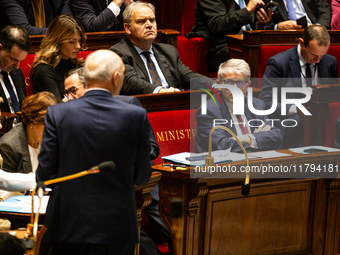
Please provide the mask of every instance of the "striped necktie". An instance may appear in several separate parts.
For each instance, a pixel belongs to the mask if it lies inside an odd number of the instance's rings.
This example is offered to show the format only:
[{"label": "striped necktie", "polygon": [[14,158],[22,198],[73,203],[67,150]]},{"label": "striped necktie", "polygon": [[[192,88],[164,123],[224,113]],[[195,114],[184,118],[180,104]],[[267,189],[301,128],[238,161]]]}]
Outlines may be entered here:
[{"label": "striped necktie", "polygon": [[12,107],[15,113],[20,112],[20,108],[19,103],[18,101],[15,93],[8,77],[8,73],[4,71],[1,71],[1,73],[3,77],[5,85],[6,88],[10,96]]},{"label": "striped necktie", "polygon": [[151,79],[151,83],[155,85],[162,86],[162,84],[160,78],[158,74],[155,66],[152,60],[151,59],[150,53],[149,51],[145,51],[141,53],[146,57],[147,61],[147,65],[148,69]]}]

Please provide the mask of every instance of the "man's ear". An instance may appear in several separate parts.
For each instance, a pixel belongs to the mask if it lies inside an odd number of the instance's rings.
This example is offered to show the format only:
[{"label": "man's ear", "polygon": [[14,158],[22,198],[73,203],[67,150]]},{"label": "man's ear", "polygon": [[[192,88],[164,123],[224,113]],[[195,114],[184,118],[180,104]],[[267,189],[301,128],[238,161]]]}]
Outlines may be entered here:
[{"label": "man's ear", "polygon": [[299,38],[299,42],[301,48],[302,47],[304,46],[304,40],[301,38]]},{"label": "man's ear", "polygon": [[3,47],[1,43],[0,46],[0,53],[3,49]]},{"label": "man's ear", "polygon": [[124,23],[124,28],[127,34],[131,34],[131,31],[129,30],[130,26],[128,23]]}]

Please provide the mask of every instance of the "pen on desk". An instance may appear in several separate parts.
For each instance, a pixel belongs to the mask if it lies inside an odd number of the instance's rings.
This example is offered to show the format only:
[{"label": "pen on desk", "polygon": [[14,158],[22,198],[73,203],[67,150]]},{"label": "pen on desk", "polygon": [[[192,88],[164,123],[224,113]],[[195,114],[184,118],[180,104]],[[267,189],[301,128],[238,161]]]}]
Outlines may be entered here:
[{"label": "pen on desk", "polygon": [[163,167],[172,167],[176,168],[181,167],[182,168],[186,168],[186,165],[182,165],[172,164],[162,164]]}]

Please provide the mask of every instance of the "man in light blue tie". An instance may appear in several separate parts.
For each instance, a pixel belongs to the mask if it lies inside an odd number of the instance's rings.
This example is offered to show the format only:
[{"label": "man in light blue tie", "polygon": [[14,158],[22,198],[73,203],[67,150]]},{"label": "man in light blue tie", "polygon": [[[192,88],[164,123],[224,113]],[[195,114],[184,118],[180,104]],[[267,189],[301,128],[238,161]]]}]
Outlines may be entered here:
[{"label": "man in light blue tie", "polygon": [[[261,8],[257,13],[257,17],[261,19],[268,20],[268,24],[265,25],[265,29],[277,29],[281,30],[298,29],[302,29],[302,26],[297,24],[296,20],[305,16],[307,21],[308,25],[312,24],[316,24],[323,25],[327,29],[331,29],[331,10],[327,0],[310,0],[312,1],[304,0],[275,0],[279,5],[277,9],[273,13],[270,18],[265,11]],[[270,0],[264,0],[268,2]]]},{"label": "man in light blue tie", "polygon": [[208,41],[210,46],[207,57],[208,72],[217,72],[219,65],[229,59],[229,52],[227,48],[227,40],[225,36],[227,34],[241,34],[245,30],[257,29],[257,24],[266,24],[270,19],[270,14],[265,17],[267,18],[260,18],[255,15],[257,7],[264,5],[264,1],[260,0],[197,0],[195,9],[196,13],[195,20],[195,25],[192,30],[188,35],[189,38],[198,37],[203,37]]}]

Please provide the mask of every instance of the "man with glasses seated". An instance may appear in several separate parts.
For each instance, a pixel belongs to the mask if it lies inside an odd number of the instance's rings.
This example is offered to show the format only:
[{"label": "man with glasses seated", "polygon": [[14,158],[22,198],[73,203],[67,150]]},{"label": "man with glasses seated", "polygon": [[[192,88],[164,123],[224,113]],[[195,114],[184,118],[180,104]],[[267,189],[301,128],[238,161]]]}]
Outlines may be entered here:
[{"label": "man with glasses seated", "polygon": [[[202,107],[197,110],[196,117],[197,122],[196,133],[196,146],[197,152],[204,152],[208,151],[209,134],[214,125],[214,120],[218,120],[218,126],[225,126],[235,133],[248,152],[279,149],[282,141],[282,131],[278,128],[272,125],[272,121],[269,120],[267,116],[253,114],[249,109],[247,103],[247,97],[245,97],[244,110],[244,114],[240,115],[234,114],[233,107],[233,95],[229,89],[225,88],[221,88],[218,93],[221,99],[221,104],[216,94],[206,102],[206,114],[202,113]],[[249,66],[244,60],[238,59],[230,59],[219,66],[217,83],[220,83],[237,86],[246,96],[247,89],[251,86],[250,75],[250,70]],[[230,148],[234,152],[243,152],[237,142],[230,133],[222,129],[216,129],[212,135],[212,150],[224,150]],[[256,110],[264,110],[265,106],[264,102],[256,98],[253,98],[253,105]]]},{"label": "man with glasses seated", "polygon": [[77,99],[83,96],[85,93],[87,89],[86,83],[85,83],[83,75],[83,69],[82,67],[80,68],[76,68],[69,71],[65,74],[64,79],[64,85],[65,87],[63,101],[65,102],[73,99]]}]

